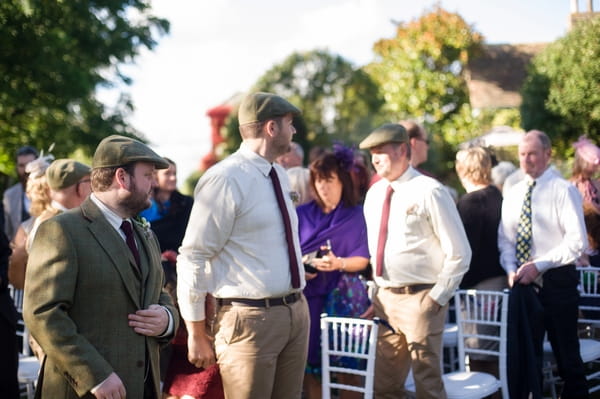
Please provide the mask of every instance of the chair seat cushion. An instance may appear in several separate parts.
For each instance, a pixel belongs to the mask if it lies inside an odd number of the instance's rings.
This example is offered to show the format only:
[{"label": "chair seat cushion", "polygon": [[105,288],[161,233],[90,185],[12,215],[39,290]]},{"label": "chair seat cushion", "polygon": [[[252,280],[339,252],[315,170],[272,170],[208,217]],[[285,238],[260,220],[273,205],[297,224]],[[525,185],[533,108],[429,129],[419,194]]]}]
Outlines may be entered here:
[{"label": "chair seat cushion", "polygon": [[454,323],[447,323],[444,328],[443,335],[443,347],[456,347],[458,344],[458,325]]},{"label": "chair seat cushion", "polygon": [[[481,372],[459,372],[447,373],[443,375],[443,380],[448,399],[480,399],[488,396],[497,391],[501,386],[500,381],[493,376],[489,374]],[[405,384],[404,389],[410,393],[415,393],[416,389],[411,373]]]},{"label": "chair seat cushion", "polygon": [[500,381],[490,374],[481,372],[463,372],[459,371],[443,375],[444,384],[448,399],[474,399],[486,397],[500,389],[501,385]]},{"label": "chair seat cushion", "polygon": [[28,382],[37,380],[40,368],[40,364],[38,360],[35,356],[27,356],[19,358],[18,376],[19,382]]},{"label": "chair seat cushion", "polygon": [[[592,339],[585,338],[579,340],[580,346],[580,353],[583,363],[587,363],[593,360],[600,358],[600,341]],[[543,349],[545,353],[550,354],[552,353],[552,349],[551,345],[549,341],[544,341]]]}]

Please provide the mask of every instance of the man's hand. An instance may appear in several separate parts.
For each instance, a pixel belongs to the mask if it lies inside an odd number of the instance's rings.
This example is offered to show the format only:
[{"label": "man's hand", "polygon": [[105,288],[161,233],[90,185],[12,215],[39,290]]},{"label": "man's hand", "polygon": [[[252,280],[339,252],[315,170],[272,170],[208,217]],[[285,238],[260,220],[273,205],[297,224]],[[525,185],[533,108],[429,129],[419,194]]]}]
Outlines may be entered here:
[{"label": "man's hand", "polygon": [[213,347],[212,338],[206,334],[205,325],[205,321],[197,321],[195,322],[186,322],[186,326],[188,330],[188,361],[196,367],[199,368],[207,368],[216,363],[215,353]]},{"label": "man's hand", "polygon": [[536,267],[534,262],[530,261],[525,263],[519,267],[514,278],[514,281],[524,285],[527,285],[533,282],[538,277],[540,273]]},{"label": "man's hand", "polygon": [[133,328],[136,333],[147,336],[158,336],[164,333],[168,326],[169,322],[169,317],[166,310],[162,306],[155,304],[148,306],[148,309],[139,310],[134,314],[128,314],[129,326]]},{"label": "man's hand", "polygon": [[125,387],[120,379],[117,374],[113,372],[101,383],[90,392],[98,399],[125,399],[126,395]]}]

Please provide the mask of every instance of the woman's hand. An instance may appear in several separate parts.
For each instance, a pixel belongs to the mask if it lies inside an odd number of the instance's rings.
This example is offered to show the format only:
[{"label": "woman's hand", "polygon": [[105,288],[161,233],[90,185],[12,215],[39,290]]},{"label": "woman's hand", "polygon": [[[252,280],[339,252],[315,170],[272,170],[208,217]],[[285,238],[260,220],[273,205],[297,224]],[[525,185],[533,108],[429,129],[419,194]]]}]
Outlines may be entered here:
[{"label": "woman's hand", "polygon": [[321,258],[314,258],[312,261],[312,265],[321,271],[331,271],[340,270],[344,269],[345,264],[343,258],[337,257],[333,251],[329,251],[329,253]]}]

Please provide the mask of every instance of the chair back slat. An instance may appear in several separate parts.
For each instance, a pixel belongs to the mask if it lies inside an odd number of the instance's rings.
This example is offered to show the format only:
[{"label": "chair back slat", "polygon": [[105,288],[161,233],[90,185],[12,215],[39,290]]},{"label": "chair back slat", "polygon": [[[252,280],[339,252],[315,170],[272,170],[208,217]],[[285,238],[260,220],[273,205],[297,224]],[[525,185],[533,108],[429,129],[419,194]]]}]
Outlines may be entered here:
[{"label": "chair back slat", "polygon": [[467,371],[467,361],[471,355],[486,355],[495,357],[498,361],[501,387],[503,398],[508,398],[508,390],[506,366],[507,352],[508,290],[502,291],[470,290],[458,290],[455,294],[456,314],[458,329],[458,349],[460,370]]},{"label": "chair back slat", "polygon": [[[331,398],[331,389],[339,389],[363,393],[365,398],[371,399],[373,394],[374,370],[378,329],[378,320],[369,320],[356,318],[336,317],[321,314],[321,321],[322,378],[322,398],[327,399]],[[333,381],[332,373],[341,373],[361,376],[364,382],[361,386],[346,385]],[[354,368],[344,365],[347,363],[340,361],[344,358],[355,359],[353,363],[358,365]]]},{"label": "chair back slat", "polygon": [[579,284],[578,286],[580,295],[579,314],[578,320],[580,324],[585,325],[588,330],[590,336],[593,336],[593,329],[600,327],[600,294],[599,290],[600,268],[593,266],[586,267],[578,267],[577,269],[579,273]]}]

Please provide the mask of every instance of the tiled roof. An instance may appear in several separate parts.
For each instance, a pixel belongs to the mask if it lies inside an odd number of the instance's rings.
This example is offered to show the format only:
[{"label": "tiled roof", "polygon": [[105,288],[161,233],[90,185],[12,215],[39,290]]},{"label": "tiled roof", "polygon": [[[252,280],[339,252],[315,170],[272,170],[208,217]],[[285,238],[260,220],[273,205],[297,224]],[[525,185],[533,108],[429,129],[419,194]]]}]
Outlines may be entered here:
[{"label": "tiled roof", "polygon": [[546,47],[547,43],[538,43],[536,44],[520,44],[512,45],[506,44],[484,45],[482,54],[472,60],[467,66],[467,81],[469,89],[471,105],[475,108],[495,108],[520,106],[521,98],[519,92],[527,73],[527,66],[533,57]]}]

